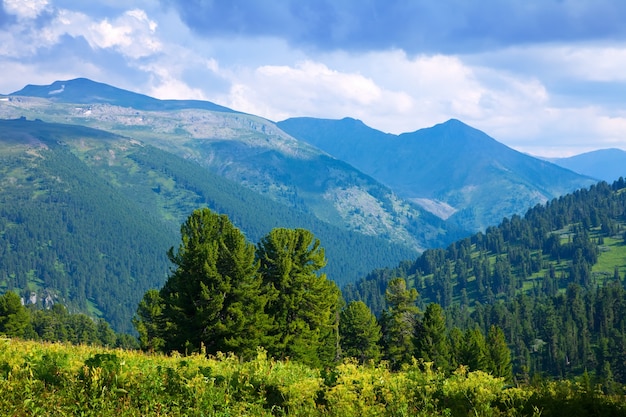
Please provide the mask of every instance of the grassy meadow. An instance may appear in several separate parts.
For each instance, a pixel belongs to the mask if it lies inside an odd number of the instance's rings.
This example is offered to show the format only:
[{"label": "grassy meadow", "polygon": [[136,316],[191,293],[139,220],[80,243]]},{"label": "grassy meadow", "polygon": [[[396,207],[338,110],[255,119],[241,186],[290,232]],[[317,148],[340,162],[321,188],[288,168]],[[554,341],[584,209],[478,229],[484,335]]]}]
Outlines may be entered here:
[{"label": "grassy meadow", "polygon": [[361,366],[349,360],[331,369],[317,370],[293,362],[269,360],[263,351],[259,351],[256,359],[244,362],[232,356],[207,357],[203,355],[169,356],[83,346],[1,339],[0,344],[0,415],[12,416],[342,416],[489,416],[626,415],[626,403],[622,391],[607,395],[586,376],[577,381],[543,382],[532,385],[513,386],[480,371],[472,372],[462,367],[451,375],[444,375],[431,369],[428,364],[414,363],[398,372],[392,372],[383,364]]}]

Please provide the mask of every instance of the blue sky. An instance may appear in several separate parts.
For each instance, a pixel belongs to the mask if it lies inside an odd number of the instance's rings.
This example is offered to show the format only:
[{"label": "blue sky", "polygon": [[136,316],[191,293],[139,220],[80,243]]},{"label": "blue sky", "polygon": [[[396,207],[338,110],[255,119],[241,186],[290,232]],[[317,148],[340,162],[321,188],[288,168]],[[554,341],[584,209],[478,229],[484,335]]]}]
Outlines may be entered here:
[{"label": "blue sky", "polygon": [[84,77],[161,98],[200,98],[277,121],[296,116],[332,118],[354,117],[379,130],[395,133],[409,132],[456,117],[518,150],[542,156],[566,156],[601,148],[626,148],[626,2],[621,0],[162,0],[106,0],[91,2],[75,0],[0,0],[0,47],[0,93],[12,93],[27,84],[48,84],[56,80]]}]

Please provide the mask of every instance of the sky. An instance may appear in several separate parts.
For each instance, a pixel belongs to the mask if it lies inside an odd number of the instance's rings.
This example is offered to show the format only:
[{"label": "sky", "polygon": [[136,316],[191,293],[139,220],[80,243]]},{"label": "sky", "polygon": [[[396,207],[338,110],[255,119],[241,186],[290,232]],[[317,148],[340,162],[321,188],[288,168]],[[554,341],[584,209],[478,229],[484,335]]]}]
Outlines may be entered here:
[{"label": "sky", "polygon": [[539,156],[563,157],[603,148],[626,148],[626,0],[135,0],[0,0],[0,93],[9,94],[29,84],[46,85],[55,81],[83,77],[163,99],[202,99],[276,121],[303,116],[336,119],[353,117],[376,129],[391,133],[410,132],[455,118],[481,130],[514,149]]}]

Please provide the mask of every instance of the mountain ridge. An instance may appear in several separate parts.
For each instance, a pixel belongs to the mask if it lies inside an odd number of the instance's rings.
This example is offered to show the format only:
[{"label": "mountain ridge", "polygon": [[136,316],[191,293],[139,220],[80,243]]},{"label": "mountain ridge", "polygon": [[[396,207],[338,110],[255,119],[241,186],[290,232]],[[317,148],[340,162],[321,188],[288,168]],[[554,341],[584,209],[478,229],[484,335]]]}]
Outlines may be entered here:
[{"label": "mountain ridge", "polygon": [[29,84],[20,90],[9,94],[8,96],[24,96],[45,98],[55,102],[86,104],[92,104],[97,103],[102,104],[121,105],[142,110],[155,111],[159,110],[163,111],[190,108],[237,113],[235,110],[204,100],[161,100],[142,94],[129,91],[85,78],[78,78],[64,81],[56,81],[49,85],[35,85]]},{"label": "mountain ridge", "polygon": [[[165,111],[150,111],[111,105],[118,98],[114,95],[124,90],[101,87],[115,96],[96,104],[82,104],[55,102],[52,112],[48,99],[13,96],[0,107],[0,117],[17,117],[22,115],[47,121],[77,124],[102,129],[137,139],[196,162],[213,172],[281,202],[314,215],[324,221],[369,235],[386,236],[393,241],[420,250],[431,244],[444,244],[450,241],[442,221],[416,204],[400,199],[377,180],[359,171],[349,164],[331,157],[325,152],[285,133],[273,123],[257,116],[234,112],[225,112],[200,109],[180,109]],[[39,89],[39,97],[59,88],[59,83]],[[77,92],[83,83],[78,81]],[[99,84],[86,83],[88,87]]]},{"label": "mountain ridge", "polygon": [[510,214],[520,214],[530,207],[580,187],[591,185],[594,181],[548,162],[519,153],[494,139],[483,132],[455,119],[413,132],[396,135],[381,132],[349,119],[338,120],[306,118],[292,118],[277,123],[283,130],[312,144],[347,162],[384,183],[401,196],[427,207],[426,200],[432,205],[452,207],[445,212],[463,228],[476,231],[495,223]]},{"label": "mountain ridge", "polygon": [[626,151],[615,148],[610,148],[606,149],[600,149],[565,158],[550,158],[549,160],[558,165],[571,170],[575,172],[609,182],[616,180],[620,177],[626,176]]}]

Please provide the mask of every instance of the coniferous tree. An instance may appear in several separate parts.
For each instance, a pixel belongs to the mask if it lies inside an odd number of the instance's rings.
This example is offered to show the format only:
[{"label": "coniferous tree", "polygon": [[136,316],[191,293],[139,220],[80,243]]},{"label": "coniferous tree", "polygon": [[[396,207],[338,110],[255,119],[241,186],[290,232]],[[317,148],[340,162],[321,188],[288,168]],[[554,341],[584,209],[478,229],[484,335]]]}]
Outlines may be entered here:
[{"label": "coniferous tree", "polygon": [[381,354],[379,343],[381,336],[381,329],[375,317],[363,301],[353,301],[341,312],[340,319],[340,344],[343,357],[353,357],[358,359],[361,364],[371,360],[375,361],[379,359]]},{"label": "coniferous tree", "polygon": [[435,367],[444,371],[448,371],[450,367],[450,345],[446,334],[445,313],[439,304],[431,303],[427,307],[424,313],[424,317],[419,327],[416,343],[417,345],[417,356],[434,363]]},{"label": "coniferous tree", "polygon": [[258,346],[263,346],[268,322],[267,316],[263,312],[266,300],[261,287],[261,280],[254,254],[254,246],[246,241],[245,237],[229,220],[226,215],[219,215],[206,208],[194,211],[181,227],[181,244],[175,253],[172,247],[169,252],[169,258],[176,267],[160,292],[163,303],[163,315],[166,322],[164,336],[166,350],[197,351],[204,347],[207,353],[232,352],[246,357],[252,355]]},{"label": "coniferous tree", "polygon": [[257,257],[260,262],[260,272],[269,296],[266,311],[273,321],[270,333],[271,339],[268,345],[268,352],[273,356],[281,358],[287,357],[315,366],[329,363],[336,359],[338,344],[338,320],[340,293],[334,282],[328,280],[324,274],[319,272],[326,264],[324,249],[320,246],[320,242],[309,230],[276,228],[260,240],[257,250]]},{"label": "coniferous tree", "polygon": [[507,345],[504,334],[501,328],[492,325],[489,330],[487,337],[487,345],[486,345],[488,356],[487,360],[488,364],[487,370],[493,375],[498,377],[502,377],[506,380],[510,380],[512,376],[511,353],[509,348]]},{"label": "coniferous tree", "polygon": [[405,280],[401,278],[395,278],[389,282],[386,292],[386,298],[388,309],[383,312],[382,322],[383,324],[383,338],[385,350],[385,356],[390,362],[393,368],[398,369],[402,364],[410,362],[415,352],[415,336],[417,320],[419,309],[415,304],[418,294],[414,288],[407,289]]},{"label": "coniferous tree", "polygon": [[143,350],[158,351],[162,350],[165,345],[164,337],[167,331],[163,314],[163,310],[164,306],[163,301],[158,290],[154,289],[147,291],[144,295],[138,306],[136,315],[133,319],[133,323],[139,334],[139,339],[140,345]]},{"label": "coniferous tree", "polygon": [[30,325],[30,314],[22,304],[20,298],[16,293],[9,291],[0,296],[0,333],[10,337],[23,337],[25,333]]},{"label": "coniferous tree", "polygon": [[456,362],[460,365],[467,365],[471,371],[478,370],[487,370],[489,365],[489,360],[486,346],[486,342],[483,334],[477,326],[476,328],[466,330],[464,334],[463,342]]}]

